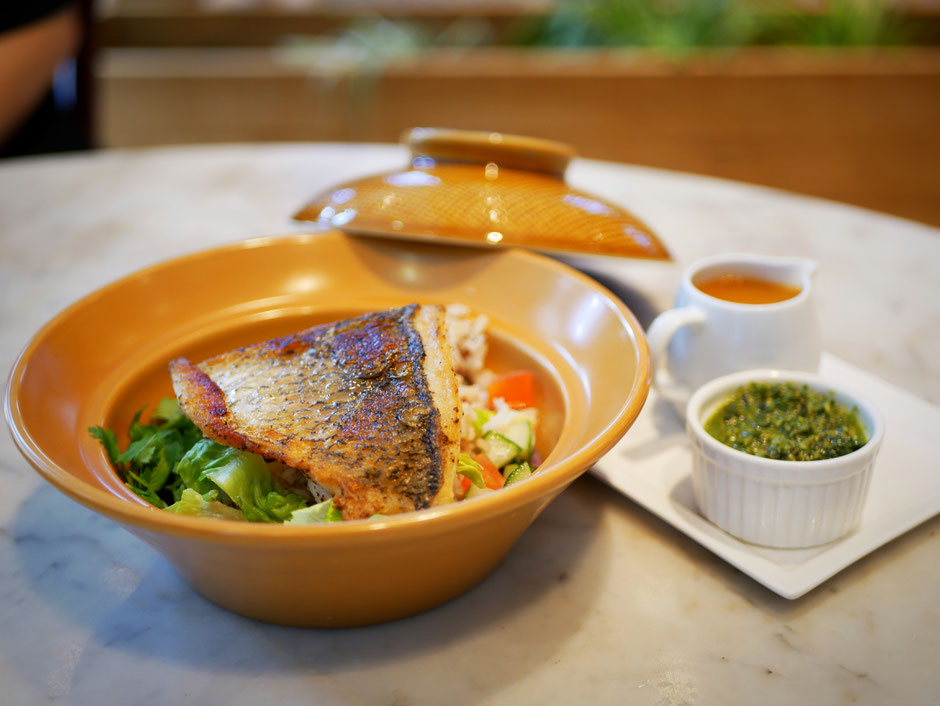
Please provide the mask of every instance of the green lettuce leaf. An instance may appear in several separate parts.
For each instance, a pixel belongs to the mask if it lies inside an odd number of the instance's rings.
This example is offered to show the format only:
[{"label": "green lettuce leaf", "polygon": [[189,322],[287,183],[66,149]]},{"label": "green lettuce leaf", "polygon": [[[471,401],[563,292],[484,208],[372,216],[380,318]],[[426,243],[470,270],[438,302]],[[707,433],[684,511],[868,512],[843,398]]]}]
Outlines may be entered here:
[{"label": "green lettuce leaf", "polygon": [[90,434],[100,442],[105,450],[112,465],[117,466],[120,453],[119,444],[115,432],[110,429],[105,429],[99,426],[89,428]]},{"label": "green lettuce leaf", "polygon": [[[254,521],[282,522],[290,518],[293,512],[308,505],[303,498],[281,489],[274,480],[264,460],[255,454],[226,447],[204,438],[200,430],[182,412],[173,398],[165,398],[159,402],[146,425],[140,421],[142,410],[135,415],[128,430],[129,445],[122,452],[115,431],[94,426],[89,431],[102,445],[111,463],[128,487],[152,505],[184,514],[243,519]],[[231,508],[232,503],[241,509]]]},{"label": "green lettuce leaf", "polygon": [[121,452],[115,431],[94,426],[88,430],[103,446],[111,463],[129,488],[153,505],[162,508],[179,500],[183,487],[174,474],[174,468],[202,436],[197,427],[183,415],[174,399],[166,398],[159,403],[148,424],[140,423],[142,409],[136,413],[128,431],[129,445]]},{"label": "green lettuce leaf", "polygon": [[190,488],[183,488],[180,500],[165,509],[169,511],[180,514],[221,519],[245,521],[245,515],[241,510],[226,505],[215,499],[218,495],[218,491],[211,491],[204,496]]},{"label": "green lettuce leaf", "polygon": [[327,500],[314,505],[296,510],[293,512],[290,518],[285,524],[294,524],[292,525],[326,523],[343,521],[342,513],[332,505],[332,499]]},{"label": "green lettuce leaf", "polygon": [[183,457],[174,469],[185,487],[193,490],[202,495],[220,488],[204,474],[204,470],[219,458],[227,448],[208,439],[203,438],[196,443]]},{"label": "green lettuce leaf", "polygon": [[246,518],[250,521],[283,522],[290,518],[293,512],[308,505],[304,499],[277,486],[264,459],[256,454],[224,446],[207,439],[202,439],[188,451],[177,467],[177,471],[187,487],[203,495],[217,487],[244,512]]},{"label": "green lettuce leaf", "polygon": [[457,473],[466,477],[470,480],[473,485],[479,488],[483,488],[486,486],[482,472],[482,468],[468,453],[461,453],[458,458]]},{"label": "green lettuce leaf", "polygon": [[495,412],[490,409],[474,409],[474,419],[472,420],[472,424],[478,436],[483,436],[483,426],[494,416]]}]

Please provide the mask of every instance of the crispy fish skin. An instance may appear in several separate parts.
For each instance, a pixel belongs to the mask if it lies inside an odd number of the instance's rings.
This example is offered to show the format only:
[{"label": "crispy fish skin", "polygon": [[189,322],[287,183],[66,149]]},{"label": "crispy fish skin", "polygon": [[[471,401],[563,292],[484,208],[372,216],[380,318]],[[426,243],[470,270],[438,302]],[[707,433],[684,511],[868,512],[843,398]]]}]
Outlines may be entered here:
[{"label": "crispy fish skin", "polygon": [[347,520],[403,512],[454,501],[453,488],[459,449],[461,411],[442,307],[412,304],[405,307],[368,314],[224,353],[195,365],[183,357],[170,362],[170,371],[180,408],[210,438],[225,445],[248,450],[298,469],[333,494],[334,504]]}]

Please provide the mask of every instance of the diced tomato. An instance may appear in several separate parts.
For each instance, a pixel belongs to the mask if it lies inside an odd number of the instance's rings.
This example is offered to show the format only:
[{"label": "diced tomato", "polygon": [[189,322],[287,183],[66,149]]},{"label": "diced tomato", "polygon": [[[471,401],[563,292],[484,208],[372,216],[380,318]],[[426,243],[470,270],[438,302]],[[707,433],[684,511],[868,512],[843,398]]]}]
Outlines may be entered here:
[{"label": "diced tomato", "polygon": [[459,478],[459,484],[456,490],[455,494],[458,500],[462,500],[465,496],[470,487],[471,483],[470,479],[466,476],[460,475]]},{"label": "diced tomato", "polygon": [[501,375],[487,387],[491,408],[495,399],[502,398],[511,408],[516,409],[534,406],[535,388],[534,376],[531,370],[521,370]]},{"label": "diced tomato", "polygon": [[495,490],[503,487],[505,480],[499,470],[491,460],[483,453],[473,456],[473,460],[477,462],[482,468],[482,473],[486,487]]}]

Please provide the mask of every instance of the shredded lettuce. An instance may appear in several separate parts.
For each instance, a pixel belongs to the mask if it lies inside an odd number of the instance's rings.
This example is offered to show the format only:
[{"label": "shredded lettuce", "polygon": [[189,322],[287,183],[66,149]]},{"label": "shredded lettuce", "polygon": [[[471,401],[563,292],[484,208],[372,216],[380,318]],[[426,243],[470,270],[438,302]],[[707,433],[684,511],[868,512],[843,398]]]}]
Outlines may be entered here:
[{"label": "shredded lettuce", "polygon": [[180,410],[175,400],[167,397],[158,404],[148,424],[139,423],[142,410],[137,412],[128,430],[129,445],[122,453],[114,430],[95,427],[88,429],[92,436],[100,441],[110,461],[127,486],[140,497],[156,507],[186,514],[222,516],[218,506],[228,507],[249,521],[283,522],[289,519],[294,511],[306,507],[306,500],[281,488],[275,481],[262,457],[249,452],[224,446],[203,437],[201,432]]},{"label": "shredded lettuce", "polygon": [[468,453],[460,453],[458,457],[457,473],[468,478],[475,487],[482,488],[486,487],[485,481],[483,477],[482,468]]},{"label": "shredded lettuce", "polygon": [[221,519],[245,521],[245,515],[241,510],[229,506],[215,499],[218,495],[218,491],[211,491],[204,496],[190,488],[185,488],[182,492],[180,500],[165,509],[169,511],[180,514]]},{"label": "shredded lettuce", "polygon": [[194,424],[182,414],[174,400],[165,398],[157,407],[152,415],[150,424],[142,424],[139,420],[143,410],[137,412],[128,430],[129,444],[125,451],[120,451],[116,435],[113,430],[96,427],[89,429],[92,436],[101,442],[112,464],[132,491],[156,507],[163,508],[178,501],[186,485],[172,472],[186,453],[202,438],[202,434]]},{"label": "shredded lettuce", "polygon": [[306,506],[307,501],[293,493],[282,489],[276,484],[264,459],[259,455],[221,445],[208,439],[202,439],[194,445],[179,463],[178,474],[186,485],[201,494],[216,488],[220,490],[242,510],[249,521],[285,522],[294,511]]},{"label": "shredded lettuce", "polygon": [[284,524],[312,524],[336,522],[343,522],[342,512],[332,506],[332,498],[327,500],[308,507],[295,510]]},{"label": "shredded lettuce", "polygon": [[474,415],[474,419],[472,420],[472,424],[478,436],[482,436],[484,432],[483,426],[488,423],[495,413],[491,410],[483,408],[473,409]]}]

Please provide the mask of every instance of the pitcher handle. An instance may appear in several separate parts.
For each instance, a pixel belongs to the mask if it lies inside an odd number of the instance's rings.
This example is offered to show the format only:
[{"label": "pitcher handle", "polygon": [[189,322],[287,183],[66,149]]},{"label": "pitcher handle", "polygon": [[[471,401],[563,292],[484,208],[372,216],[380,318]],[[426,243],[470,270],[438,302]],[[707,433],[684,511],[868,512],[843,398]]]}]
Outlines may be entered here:
[{"label": "pitcher handle", "polygon": [[653,368],[653,386],[658,394],[677,406],[682,406],[692,394],[692,390],[676,381],[668,371],[668,345],[675,334],[682,328],[689,326],[700,327],[706,320],[706,313],[697,307],[688,306],[668,310],[656,317],[647,330],[647,340]]}]

